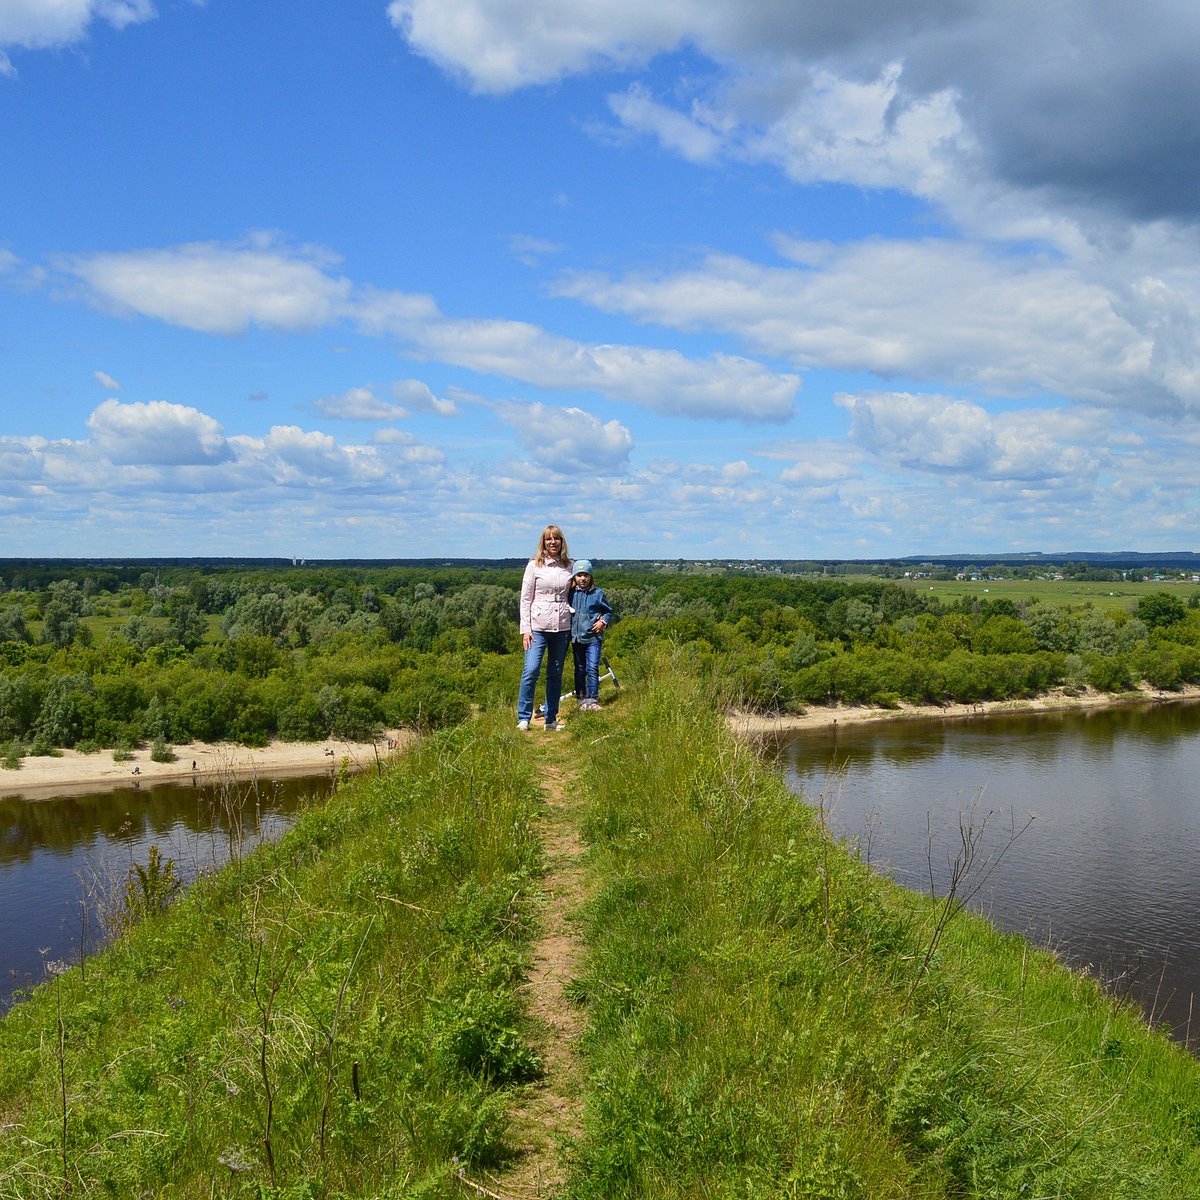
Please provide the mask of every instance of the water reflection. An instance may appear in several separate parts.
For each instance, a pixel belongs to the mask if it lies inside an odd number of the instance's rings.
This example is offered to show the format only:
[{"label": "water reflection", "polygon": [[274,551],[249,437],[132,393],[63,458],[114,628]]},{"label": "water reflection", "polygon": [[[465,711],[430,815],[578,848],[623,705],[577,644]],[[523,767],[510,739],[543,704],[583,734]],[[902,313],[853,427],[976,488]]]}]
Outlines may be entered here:
[{"label": "water reflection", "polygon": [[316,776],[205,785],[192,781],[146,785],[46,799],[0,798],[0,1012],[10,1005],[13,992],[43,979],[46,963],[79,961],[81,953],[93,953],[104,937],[95,892],[121,884],[133,862],[145,863],[151,844],[175,860],[177,874],[185,883],[228,862],[232,856],[283,834],[306,799],[330,795],[334,782],[331,772]]},{"label": "water reflection", "polygon": [[[791,785],[811,802],[821,800],[839,834],[856,840],[864,856],[908,886],[945,893],[959,845],[959,819],[986,821],[982,854],[999,859],[973,904],[1007,930],[1024,933],[1136,999],[1155,1021],[1168,1021],[1178,1037],[1200,1045],[1200,1013],[1195,1032],[1190,1029],[1192,1000],[1200,986],[1200,704],[1180,703],[1113,708],[1086,712],[980,717],[961,722],[909,722],[870,726],[847,725],[780,738],[773,747]],[[1031,814],[1037,819],[1010,847],[1005,844]]]}]

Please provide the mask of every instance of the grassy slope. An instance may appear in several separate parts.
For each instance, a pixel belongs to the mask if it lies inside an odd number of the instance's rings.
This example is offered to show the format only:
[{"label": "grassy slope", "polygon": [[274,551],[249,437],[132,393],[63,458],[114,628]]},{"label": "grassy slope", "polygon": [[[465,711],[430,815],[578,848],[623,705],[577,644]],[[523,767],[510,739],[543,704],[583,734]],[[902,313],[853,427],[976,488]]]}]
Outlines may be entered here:
[{"label": "grassy slope", "polygon": [[354,780],[273,848],[212,879],[104,955],[46,987],[0,1022],[0,1199],[60,1196],[462,1196],[456,1174],[504,1166],[506,1113],[537,1066],[517,1005],[543,857],[535,832],[539,756],[565,756],[587,796],[589,966],[573,990],[587,1013],[585,1134],[572,1156],[572,1197],[771,1196],[816,1197],[1188,1197],[1200,1172],[1200,1069],[1192,1059],[1103,998],[1092,984],[971,917],[956,917],[921,970],[937,926],[933,904],[876,879],[825,838],[815,817],[737,742],[687,681],[645,685],[599,717],[576,720],[566,740],[520,739],[499,714],[426,744],[389,777]]},{"label": "grassy slope", "polygon": [[620,730],[594,744],[586,771],[592,794],[588,824],[599,891],[590,912],[591,968],[578,987],[594,1010],[588,1040],[588,1130],[575,1190],[578,1196],[1031,1197],[1176,1198],[1199,1194],[1200,1070],[1193,1059],[1104,998],[1093,984],[978,919],[960,913],[937,939],[937,908],[927,900],[880,881],[824,838],[816,816],[731,738],[685,683],[650,687]]},{"label": "grassy slope", "polygon": [[541,800],[515,738],[476,726],[425,744],[388,777],[353,780],[327,804],[307,814],[281,843],[200,884],[165,914],[148,919],[112,950],[42,989],[0,1022],[0,1197],[24,1200],[60,1195],[129,1197],[460,1195],[453,1173],[503,1161],[508,1094],[536,1073],[538,1064],[521,1034],[516,989],[523,975],[541,852],[532,823]]}]

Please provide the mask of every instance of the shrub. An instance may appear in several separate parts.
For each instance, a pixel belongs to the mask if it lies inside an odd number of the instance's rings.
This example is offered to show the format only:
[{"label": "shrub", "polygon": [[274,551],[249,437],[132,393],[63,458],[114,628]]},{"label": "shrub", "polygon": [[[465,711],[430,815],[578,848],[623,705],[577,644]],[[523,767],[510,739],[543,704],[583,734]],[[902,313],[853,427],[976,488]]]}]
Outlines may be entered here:
[{"label": "shrub", "polygon": [[167,763],[176,761],[177,757],[173,748],[163,738],[156,738],[153,743],[150,754],[151,760],[155,762]]},{"label": "shrub", "polygon": [[465,721],[470,712],[470,703],[467,697],[454,690],[442,680],[431,679],[419,682],[397,693],[389,693],[389,712],[394,723],[415,729],[428,730],[451,727]]}]

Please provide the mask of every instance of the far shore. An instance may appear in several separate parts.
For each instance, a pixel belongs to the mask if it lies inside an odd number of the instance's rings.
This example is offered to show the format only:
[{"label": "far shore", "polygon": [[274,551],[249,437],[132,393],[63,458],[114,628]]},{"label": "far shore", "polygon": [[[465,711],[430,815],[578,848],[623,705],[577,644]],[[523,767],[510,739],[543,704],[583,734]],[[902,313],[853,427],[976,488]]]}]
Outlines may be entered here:
[{"label": "far shore", "polygon": [[922,705],[902,703],[895,708],[855,705],[810,706],[803,713],[766,715],[739,711],[730,715],[730,723],[738,734],[755,736],[825,728],[840,724],[855,724],[917,720],[959,720],[997,715],[1030,714],[1090,710],[1142,703],[1169,703],[1200,700],[1200,686],[1188,685],[1172,692],[1144,685],[1132,691],[1114,694],[1087,689],[1074,693],[1057,690],[1032,698],[981,702],[973,704]]},{"label": "far shore", "polygon": [[174,747],[175,762],[153,762],[148,746],[135,750],[129,761],[114,761],[111,749],[89,754],[67,749],[59,756],[25,756],[16,770],[0,769],[0,796],[18,795],[33,799],[189,780],[209,786],[231,780],[267,779],[337,772],[344,766],[349,773],[370,770],[408,744],[414,736],[409,731],[391,730],[374,742],[351,742],[335,739],[317,742],[272,742],[261,749],[229,743],[193,743]]}]

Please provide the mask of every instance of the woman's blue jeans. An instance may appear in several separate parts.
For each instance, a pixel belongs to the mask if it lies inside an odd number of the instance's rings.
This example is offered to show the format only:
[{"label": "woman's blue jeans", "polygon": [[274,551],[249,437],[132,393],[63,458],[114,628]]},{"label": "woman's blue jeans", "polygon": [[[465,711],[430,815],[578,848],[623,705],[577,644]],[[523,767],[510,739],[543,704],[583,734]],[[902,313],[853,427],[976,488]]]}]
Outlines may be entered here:
[{"label": "woman's blue jeans", "polygon": [[572,644],[574,671],[575,695],[577,700],[589,699],[597,701],[599,693],[599,670],[602,651],[602,640],[598,637],[586,643],[576,642]]},{"label": "woman's blue jeans", "polygon": [[531,646],[525,651],[523,675],[521,679],[518,702],[518,720],[530,720],[533,714],[535,692],[544,656],[547,660],[545,691],[545,713],[547,722],[556,720],[560,701],[563,670],[571,633],[567,630],[560,632],[533,632]]}]

